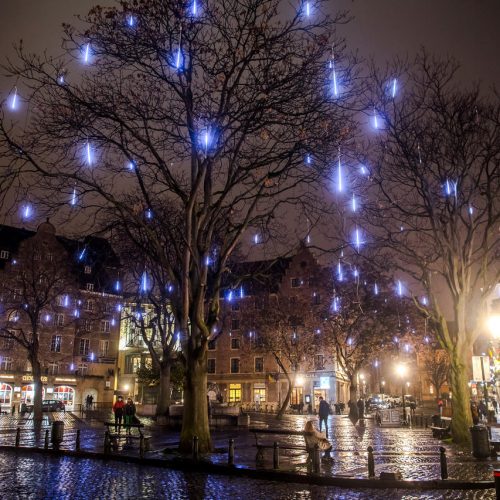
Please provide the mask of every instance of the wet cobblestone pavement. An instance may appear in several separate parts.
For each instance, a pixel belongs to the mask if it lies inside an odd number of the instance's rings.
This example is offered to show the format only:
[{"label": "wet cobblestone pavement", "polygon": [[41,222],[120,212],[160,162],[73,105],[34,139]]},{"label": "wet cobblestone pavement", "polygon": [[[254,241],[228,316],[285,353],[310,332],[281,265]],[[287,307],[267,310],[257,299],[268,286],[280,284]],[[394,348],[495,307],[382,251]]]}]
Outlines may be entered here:
[{"label": "wet cobblestone pavement", "polygon": [[[65,457],[59,458],[3,452],[0,456],[0,497],[6,499],[23,498],[119,498],[240,499],[333,499],[446,498],[483,499],[494,498],[494,490],[470,491],[407,492],[400,490],[363,490],[355,491],[317,486],[309,486],[195,473],[189,473],[123,463]],[[375,451],[376,477],[383,471],[399,471],[404,479],[439,479],[439,447],[443,443],[432,438],[430,429],[378,428],[368,419],[365,427],[355,426],[345,416],[330,417],[330,437],[335,450],[333,463],[322,463],[322,474],[367,477],[367,447],[371,445]],[[21,446],[43,446],[45,432],[54,420],[63,420],[66,426],[62,449],[74,449],[77,428],[81,430],[81,446],[83,450],[102,451],[104,429],[102,421],[82,419],[70,413],[54,413],[48,415],[36,431],[30,418],[0,416],[0,444],[14,444],[16,428],[21,427]],[[493,467],[500,467],[500,462],[495,460],[477,461],[467,453],[445,444],[447,450],[449,477],[454,479],[491,480]],[[228,438],[235,438],[235,464],[255,468],[254,436],[245,430],[217,429],[212,432],[216,448],[227,448]],[[168,456],[163,453],[164,448],[175,448],[180,434],[155,425],[148,419],[141,419],[146,426],[146,434],[151,435],[151,450],[146,456],[157,458]],[[288,416],[278,425],[272,415],[252,414],[251,425],[301,430],[309,416]],[[282,450],[280,465],[281,469],[305,472],[306,453],[299,450]],[[138,456],[138,440],[131,443],[122,439],[119,452]],[[303,438],[298,435],[279,441],[303,445]],[[223,463],[228,459],[224,452],[210,456],[212,461]],[[267,450],[264,466],[272,469],[272,450]]]}]

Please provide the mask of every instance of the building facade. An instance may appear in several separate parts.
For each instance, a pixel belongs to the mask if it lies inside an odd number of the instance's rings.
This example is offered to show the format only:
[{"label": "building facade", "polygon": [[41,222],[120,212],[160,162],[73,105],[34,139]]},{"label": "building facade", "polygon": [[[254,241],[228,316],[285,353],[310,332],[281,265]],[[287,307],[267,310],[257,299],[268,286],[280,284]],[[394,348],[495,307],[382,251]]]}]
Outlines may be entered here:
[{"label": "building facade", "polygon": [[[18,334],[31,335],[33,328],[26,313],[31,304],[41,300],[43,304],[37,319],[39,354],[42,372],[42,399],[58,399],[63,401],[68,409],[75,409],[91,394],[94,402],[110,404],[113,398],[115,367],[118,349],[121,302],[118,260],[107,242],[101,238],[89,237],[82,240],[73,240],[57,236],[53,225],[47,222],[40,225],[36,232],[0,225],[0,269],[2,309],[0,313],[0,403],[3,409],[33,401],[34,393],[32,370],[25,349],[13,337]],[[62,280],[63,273],[65,286],[55,289],[55,274]],[[29,280],[37,282],[28,290]],[[65,268],[65,274],[59,269]]]}]

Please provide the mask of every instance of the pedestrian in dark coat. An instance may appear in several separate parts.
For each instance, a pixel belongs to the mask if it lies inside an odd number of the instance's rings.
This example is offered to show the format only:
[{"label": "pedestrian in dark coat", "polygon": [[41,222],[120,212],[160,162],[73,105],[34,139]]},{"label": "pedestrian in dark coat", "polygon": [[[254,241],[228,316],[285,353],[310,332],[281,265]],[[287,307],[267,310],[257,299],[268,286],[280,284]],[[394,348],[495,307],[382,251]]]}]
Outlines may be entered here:
[{"label": "pedestrian in dark coat", "polygon": [[362,399],[361,398],[357,401],[358,415],[359,419],[363,419],[364,417],[364,403]]},{"label": "pedestrian in dark coat", "polygon": [[322,428],[322,424],[324,421],[325,428],[326,438],[328,438],[328,419],[330,412],[330,407],[327,402],[322,398],[324,397],[319,397],[319,412],[318,410],[319,418],[319,429],[321,433]]},{"label": "pedestrian in dark coat", "polygon": [[124,408],[125,424],[127,431],[128,434],[131,434],[131,430],[130,425],[134,423],[134,419],[136,412],[136,408],[131,398],[128,398],[127,403]]}]

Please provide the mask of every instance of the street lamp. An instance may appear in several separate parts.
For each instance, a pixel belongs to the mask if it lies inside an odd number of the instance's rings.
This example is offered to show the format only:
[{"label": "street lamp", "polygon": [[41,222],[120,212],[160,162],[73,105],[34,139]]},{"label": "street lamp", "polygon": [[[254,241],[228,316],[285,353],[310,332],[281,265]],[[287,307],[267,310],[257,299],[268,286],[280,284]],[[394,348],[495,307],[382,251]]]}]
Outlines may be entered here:
[{"label": "street lamp", "polygon": [[500,338],[500,315],[493,315],[489,316],[486,323],[489,330],[493,338],[497,339]]},{"label": "street lamp", "polygon": [[406,365],[399,363],[396,367],[396,372],[399,377],[400,377],[401,381],[402,402],[403,406],[403,419],[405,423],[407,419],[405,401],[404,380],[408,370]]},{"label": "street lamp", "polygon": [[384,394],[385,392],[385,381],[382,380],[380,384],[381,384],[380,389],[381,393]]}]

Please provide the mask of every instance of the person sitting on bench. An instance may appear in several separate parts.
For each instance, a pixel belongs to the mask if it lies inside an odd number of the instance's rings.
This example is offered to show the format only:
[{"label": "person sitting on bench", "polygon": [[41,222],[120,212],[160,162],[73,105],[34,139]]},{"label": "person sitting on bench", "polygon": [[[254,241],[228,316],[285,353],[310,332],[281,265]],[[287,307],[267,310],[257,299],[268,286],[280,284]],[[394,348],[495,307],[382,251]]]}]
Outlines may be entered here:
[{"label": "person sitting on bench", "polygon": [[324,458],[331,458],[330,451],[331,453],[332,447],[330,441],[326,438],[325,434],[315,429],[313,419],[306,422],[304,429],[305,436],[304,437],[307,450],[311,457],[317,443],[320,450],[325,451]]}]

